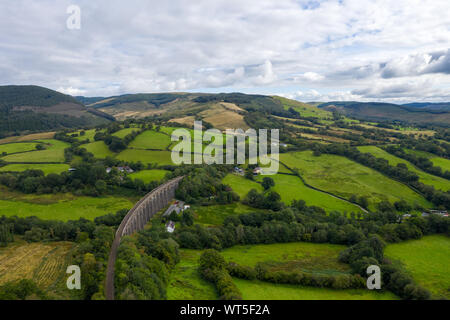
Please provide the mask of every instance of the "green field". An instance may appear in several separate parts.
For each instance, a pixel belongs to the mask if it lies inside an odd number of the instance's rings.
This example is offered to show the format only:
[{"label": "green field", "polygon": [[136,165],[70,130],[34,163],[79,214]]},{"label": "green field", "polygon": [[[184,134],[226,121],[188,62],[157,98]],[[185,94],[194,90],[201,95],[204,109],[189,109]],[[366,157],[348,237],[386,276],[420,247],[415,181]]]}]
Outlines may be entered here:
[{"label": "green field", "polygon": [[171,152],[167,151],[154,151],[144,150],[132,149],[128,149],[123,151],[118,155],[117,154],[117,159],[132,162],[136,162],[140,161],[145,164],[150,164],[150,163],[154,164],[163,165],[173,165],[171,158]]},{"label": "green field", "polygon": [[0,172],[22,172],[26,170],[34,169],[35,170],[42,170],[46,176],[51,173],[61,174],[60,173],[68,171],[70,167],[69,165],[65,164],[11,164],[3,167],[0,167]]},{"label": "green field", "polygon": [[445,191],[450,190],[450,182],[446,179],[429,174],[417,168],[409,162],[401,158],[394,156],[387,152],[382,149],[375,146],[362,146],[357,148],[364,153],[369,153],[379,158],[383,158],[388,160],[389,164],[395,166],[399,163],[403,163],[407,166],[409,170],[416,173],[419,177],[419,181],[427,185],[431,185],[438,189]]},{"label": "green field", "polygon": [[152,131],[145,131],[134,139],[129,146],[131,148],[142,149],[165,150],[171,144],[171,140],[169,136],[163,133]]},{"label": "green field", "polygon": [[226,216],[240,214],[255,212],[261,211],[262,210],[249,207],[240,203],[234,203],[225,205],[203,206],[193,206],[192,208],[195,214],[195,222],[200,224],[207,225],[221,225],[223,222]]},{"label": "green field", "polygon": [[0,145],[0,156],[5,152],[8,154],[25,152],[30,151],[36,150],[36,145],[38,145],[38,143],[30,142],[25,142],[23,143],[12,143]]},{"label": "green field", "polygon": [[405,152],[413,154],[419,157],[422,157],[430,160],[433,164],[435,166],[442,167],[440,168],[444,171],[450,171],[450,160],[445,158],[439,157],[431,153],[426,152],[422,151],[408,149],[404,149]]},{"label": "green field", "polygon": [[134,180],[137,179],[141,180],[145,183],[148,183],[152,181],[159,181],[163,179],[167,173],[171,172],[170,171],[164,170],[159,170],[155,169],[153,170],[143,170],[129,175],[130,178]]},{"label": "green field", "polygon": [[359,164],[344,157],[333,155],[324,154],[318,157],[313,156],[311,151],[287,153],[280,155],[280,160],[291,168],[297,168],[307,183],[317,188],[340,196],[347,199],[353,194],[360,196],[368,196],[369,208],[374,209],[374,205],[383,200],[387,200],[393,202],[403,199],[412,204],[416,203],[426,207],[433,206],[428,201],[402,183],[395,181],[372,169]]},{"label": "green field", "polygon": [[139,131],[139,129],[135,128],[127,128],[120,130],[112,134],[112,135],[122,139],[126,136],[134,131]]},{"label": "green field", "polygon": [[313,117],[323,119],[327,119],[332,118],[332,113],[328,111],[324,110],[308,104],[281,97],[275,96],[274,98],[280,101],[285,109],[287,110],[292,107],[295,111],[299,112],[301,116],[306,117]]},{"label": "green field", "polygon": [[[317,206],[323,208],[328,212],[337,211],[350,213],[351,212],[361,212],[361,209],[355,205],[322,192],[314,190],[304,185],[299,177],[290,175],[279,174],[270,176],[274,181],[276,186],[271,189],[280,194],[283,202],[290,204],[294,200],[304,200],[308,206]],[[262,181],[263,177],[259,175],[257,179]]]},{"label": "green field", "polygon": [[111,151],[108,147],[104,142],[105,141],[96,141],[98,142],[94,142],[80,146],[85,149],[89,152],[93,154],[95,158],[103,159],[104,158],[109,157],[107,156],[114,157],[115,153]]},{"label": "green field", "polygon": [[251,281],[234,278],[234,282],[241,292],[244,300],[391,300],[398,299],[395,295],[389,292],[379,292],[363,289],[337,290],[323,288],[307,287],[291,285],[267,283],[256,280]]},{"label": "green field", "polygon": [[21,163],[25,162],[34,163],[38,162],[45,163],[61,163],[65,161],[64,153],[64,149],[69,147],[70,145],[64,142],[52,139],[47,140],[38,140],[46,146],[46,150],[39,151],[35,151],[22,153],[9,155],[2,158],[5,161],[11,163]]},{"label": "green field", "polygon": [[443,296],[448,300],[450,297],[450,276],[449,272],[450,258],[450,237],[442,235],[434,235],[430,236],[426,236],[419,240],[412,240],[388,245],[385,250],[385,256],[393,259],[400,260],[405,266],[407,271],[413,276],[414,280],[437,296]]},{"label": "green field", "polygon": [[[85,135],[83,136],[79,136],[74,138],[78,140],[78,141],[82,141],[89,140],[90,142],[94,142],[94,137],[97,132],[101,132],[104,130],[96,131],[96,129],[91,129],[89,130],[83,130],[85,131]],[[81,131],[82,130],[76,132],[72,132],[78,134],[81,132]]]},{"label": "green field", "polygon": [[229,174],[222,180],[223,184],[229,185],[233,190],[235,192],[239,195],[241,199],[243,199],[251,189],[255,189],[260,192],[263,191],[261,184],[251,180],[247,179],[242,176],[234,174]]},{"label": "green field", "polygon": [[253,267],[260,262],[267,263],[277,270],[297,270],[310,273],[333,274],[337,274],[348,273],[350,269],[348,265],[339,262],[338,259],[339,252],[345,249],[345,246],[329,244],[322,244],[303,242],[290,243],[236,246],[222,251],[221,254],[227,260],[242,265]]},{"label": "green field", "polygon": [[201,278],[201,277],[198,271],[198,261],[201,251],[185,249],[181,249],[180,252],[181,260],[171,272],[171,276],[167,291],[167,300],[214,300],[218,299],[216,290],[213,284]]},{"label": "green field", "polygon": [[80,196],[80,197],[69,194],[24,195],[2,189],[0,197],[0,215],[25,217],[28,216],[36,216],[42,219],[49,220],[59,220],[64,221],[71,220],[75,220],[81,217],[92,220],[96,217],[115,212],[122,209],[130,209],[134,203],[125,198],[108,196],[95,198],[91,197]]}]

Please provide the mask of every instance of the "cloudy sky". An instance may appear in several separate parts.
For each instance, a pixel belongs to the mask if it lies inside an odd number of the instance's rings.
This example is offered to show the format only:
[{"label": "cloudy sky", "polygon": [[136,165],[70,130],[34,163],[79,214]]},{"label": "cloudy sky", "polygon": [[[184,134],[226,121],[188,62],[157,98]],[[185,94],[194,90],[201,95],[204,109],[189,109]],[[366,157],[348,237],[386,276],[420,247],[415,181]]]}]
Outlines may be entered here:
[{"label": "cloudy sky", "polygon": [[[172,0],[168,1],[138,0],[15,0],[0,2],[0,85],[15,84],[36,84],[74,95],[105,96],[127,93],[180,91],[199,92],[239,92],[283,95],[303,101],[351,100],[400,102],[421,101],[450,101],[450,0],[347,0],[335,1],[281,0]],[[70,5],[77,5],[81,11],[81,29],[71,29],[66,26],[74,22],[67,10]]]}]

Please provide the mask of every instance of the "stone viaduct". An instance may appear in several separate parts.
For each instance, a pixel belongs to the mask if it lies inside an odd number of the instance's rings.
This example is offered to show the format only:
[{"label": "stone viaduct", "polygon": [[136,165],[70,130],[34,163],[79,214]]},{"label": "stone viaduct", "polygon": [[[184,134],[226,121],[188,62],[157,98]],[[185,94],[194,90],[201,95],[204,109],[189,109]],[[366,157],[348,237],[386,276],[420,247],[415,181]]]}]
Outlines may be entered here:
[{"label": "stone viaduct", "polygon": [[178,177],[169,181],[153,190],[137,202],[135,206],[130,210],[122,221],[116,232],[109,256],[106,274],[105,295],[107,300],[114,300],[114,271],[118,248],[122,237],[143,230],[148,221],[160,210],[166,206],[175,196],[175,191],[183,177]]}]

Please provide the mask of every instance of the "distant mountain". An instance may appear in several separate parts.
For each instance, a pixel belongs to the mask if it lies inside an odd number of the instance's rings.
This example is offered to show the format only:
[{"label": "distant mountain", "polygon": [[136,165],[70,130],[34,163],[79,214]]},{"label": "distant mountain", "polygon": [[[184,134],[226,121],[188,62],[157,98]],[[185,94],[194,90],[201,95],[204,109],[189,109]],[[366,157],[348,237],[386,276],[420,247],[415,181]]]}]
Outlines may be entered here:
[{"label": "distant mountain", "polygon": [[446,109],[444,106],[437,108],[431,104],[424,105],[424,106],[416,104],[410,105],[399,105],[387,103],[367,102],[345,101],[335,101],[321,104],[318,107],[332,112],[337,111],[347,116],[353,117],[357,119],[375,121],[400,121],[408,123],[425,124],[435,124],[449,126],[450,124],[450,110]]},{"label": "distant mountain", "polygon": [[114,118],[94,109],[88,108],[71,96],[63,94],[53,90],[37,86],[0,86],[0,136],[5,136],[16,133],[27,131],[39,131],[86,126],[92,126],[108,122]]},{"label": "distant mountain", "polygon": [[432,110],[441,111],[450,111],[450,102],[443,102],[439,103],[413,103],[403,104],[403,106]]}]

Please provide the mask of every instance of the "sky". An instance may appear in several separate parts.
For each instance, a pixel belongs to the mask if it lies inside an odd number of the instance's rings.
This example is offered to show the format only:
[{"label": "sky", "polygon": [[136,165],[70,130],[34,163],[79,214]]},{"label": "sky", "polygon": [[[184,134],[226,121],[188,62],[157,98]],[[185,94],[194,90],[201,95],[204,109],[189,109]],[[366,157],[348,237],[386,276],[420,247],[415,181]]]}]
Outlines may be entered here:
[{"label": "sky", "polygon": [[[288,0],[172,0],[168,1],[138,0],[15,0],[0,2],[0,85],[39,85],[73,95],[96,96],[109,96],[129,93],[174,92],[237,92],[279,95],[303,101],[321,101],[350,100],[404,103],[415,101],[437,102],[450,100],[450,0],[354,0],[328,1]],[[70,6],[80,8],[79,19]]]}]

